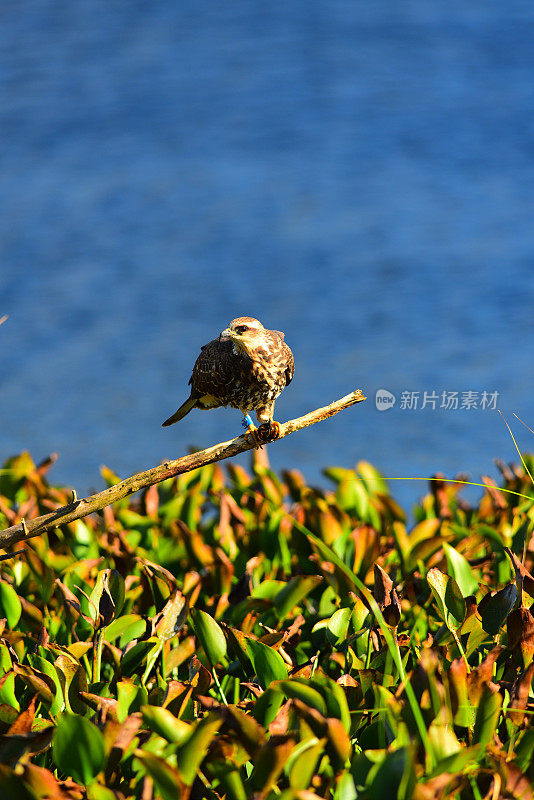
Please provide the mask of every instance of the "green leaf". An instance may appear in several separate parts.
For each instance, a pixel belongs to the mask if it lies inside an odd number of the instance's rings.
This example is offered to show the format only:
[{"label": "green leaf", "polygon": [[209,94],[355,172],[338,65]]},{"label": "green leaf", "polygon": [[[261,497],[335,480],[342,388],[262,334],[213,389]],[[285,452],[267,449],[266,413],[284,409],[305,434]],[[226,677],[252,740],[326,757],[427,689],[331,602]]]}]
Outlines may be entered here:
[{"label": "green leaf", "polygon": [[319,760],[324,752],[326,742],[326,738],[320,739],[314,737],[300,745],[299,750],[295,758],[290,757],[289,776],[289,781],[292,788],[298,790],[306,790],[311,784],[312,779],[318,765]]},{"label": "green leaf", "polygon": [[219,780],[228,800],[247,800],[247,792],[244,784],[238,769],[229,768],[223,773],[218,775]]},{"label": "green leaf", "polygon": [[226,643],[226,639],[222,630],[218,623],[208,614],[201,610],[193,609],[191,613],[196,634],[212,666],[219,664],[225,656],[227,647]]},{"label": "green leaf", "polygon": [[272,689],[281,691],[288,699],[299,699],[307,705],[318,710],[321,714],[326,715],[327,711],[327,706],[320,692],[316,689],[309,685],[309,681],[297,678],[282,680],[272,685]]},{"label": "green leaf", "polygon": [[362,478],[365,486],[370,494],[374,494],[381,493],[387,495],[389,494],[389,490],[387,484],[382,475],[373,465],[366,461],[362,460],[356,464],[357,471]]},{"label": "green leaf", "polygon": [[431,568],[427,575],[427,581],[437,602],[438,607],[443,618],[449,629],[454,620],[457,623],[456,628],[462,622],[465,615],[465,603],[455,579],[446,575],[436,568]]},{"label": "green leaf", "polygon": [[355,786],[354,780],[350,772],[345,771],[339,778],[334,796],[334,800],[357,800],[358,796],[359,796]]},{"label": "green leaf", "polygon": [[282,680],[286,678],[288,674],[286,665],[279,653],[270,647],[262,643],[252,639],[246,639],[246,649],[252,664],[259,683],[263,688],[267,688],[272,681]]},{"label": "green leaf", "polygon": [[477,619],[471,631],[470,631],[465,649],[466,656],[469,657],[485,642],[491,641],[489,635],[482,627],[481,622]]},{"label": "green leaf", "polygon": [[458,624],[462,623],[464,619],[466,610],[466,605],[464,599],[457,583],[453,577],[449,577],[445,593],[445,604],[447,609],[450,614]]},{"label": "green leaf", "polygon": [[492,740],[496,732],[502,704],[502,697],[498,691],[492,691],[487,684],[484,688],[477,710],[472,740],[474,744],[479,744],[481,751]]},{"label": "green leaf", "polygon": [[167,741],[179,744],[183,744],[190,735],[193,729],[191,725],[177,718],[167,709],[160,707],[147,705],[141,707],[141,711],[143,719],[149,730],[153,731],[167,740]]},{"label": "green leaf", "polygon": [[21,616],[22,608],[20,600],[16,592],[12,586],[4,581],[0,581],[0,617],[6,618],[8,627],[13,630],[19,621]]},{"label": "green leaf", "polygon": [[60,711],[63,705],[63,693],[56,668],[48,661],[39,655],[29,654],[28,659],[32,667],[34,667],[49,677],[55,683],[55,698],[49,709],[49,714],[53,717]]},{"label": "green leaf", "polygon": [[253,587],[251,591],[251,597],[268,600],[274,602],[275,597],[287,586],[283,581],[268,579],[262,581],[258,585]]},{"label": "green leaf", "polygon": [[[239,770],[231,760],[224,761],[220,760],[211,759],[205,765],[207,773],[219,783],[217,787],[217,797],[226,795],[226,800],[247,800],[248,796],[247,791]],[[212,798],[215,800],[215,793]]]},{"label": "green leaf", "polygon": [[475,593],[478,587],[478,583],[468,562],[459,552],[447,543],[443,543],[443,547],[447,562],[449,574],[455,579],[463,596],[466,597],[473,593]]},{"label": "green leaf", "polygon": [[326,716],[335,718],[341,721],[347,733],[351,730],[351,718],[346,696],[343,687],[327,675],[316,674],[310,682],[311,686],[321,692],[327,706]]},{"label": "green leaf", "polygon": [[463,747],[461,750],[440,760],[431,774],[431,779],[443,773],[461,774],[465,766],[472,763],[476,763],[479,750],[478,746]]},{"label": "green leaf", "polygon": [[369,790],[369,800],[384,800],[384,798],[411,798],[415,784],[415,775],[413,763],[408,748],[400,748],[395,751],[387,754],[378,767]]},{"label": "green leaf", "polygon": [[159,643],[152,636],[150,639],[138,642],[125,652],[121,660],[121,672],[123,676],[128,676],[133,674],[142,672],[148,655],[155,647],[159,647]]},{"label": "green leaf", "polygon": [[353,473],[351,477],[347,477],[343,478],[338,487],[336,493],[336,498],[339,505],[344,510],[355,513],[356,517],[363,520],[367,520],[369,511],[369,498],[366,490],[362,483]]},{"label": "green leaf", "polygon": [[266,729],[275,718],[281,706],[284,699],[284,695],[273,688],[267,688],[259,697],[254,706],[253,713],[256,720]]},{"label": "green leaf", "polygon": [[516,764],[522,772],[525,772],[531,763],[534,753],[534,730],[531,728],[524,732],[520,740],[515,749],[516,754],[515,761]]},{"label": "green leaf", "polygon": [[117,795],[109,788],[98,783],[93,782],[87,789],[87,800],[117,800]]},{"label": "green leaf", "polygon": [[0,704],[5,705],[17,710],[20,710],[20,705],[15,693],[15,672],[10,672],[5,677],[0,688]]},{"label": "green leaf", "polygon": [[158,790],[164,800],[176,800],[183,795],[183,786],[179,771],[173,767],[163,758],[153,753],[137,749],[134,754],[136,758],[142,765],[145,771],[149,774]]},{"label": "green leaf", "polygon": [[279,620],[284,620],[285,618],[299,602],[318,586],[323,580],[322,576],[313,575],[311,576],[299,576],[292,578],[276,596],[274,600],[274,606]]},{"label": "green leaf", "polygon": [[111,569],[108,578],[108,589],[114,604],[114,618],[119,616],[124,606],[125,598],[125,581],[121,574],[116,569]]},{"label": "green leaf", "polygon": [[104,738],[99,729],[85,718],[65,712],[61,717],[53,735],[52,743],[54,759],[61,771],[83,785],[91,783],[105,765],[105,749]]},{"label": "green leaf", "polygon": [[0,643],[0,677],[4,675],[10,671],[13,667],[13,663],[8,647],[4,644]]},{"label": "green leaf", "polygon": [[108,642],[112,642],[116,639],[120,637],[120,647],[123,648],[131,641],[143,635],[146,631],[146,621],[138,614],[127,614],[116,618],[106,627],[105,638]]},{"label": "green leaf", "polygon": [[186,785],[192,785],[209,745],[222,723],[222,718],[213,713],[210,713],[196,724],[191,735],[184,745],[181,746],[176,750],[178,770]]},{"label": "green leaf", "polygon": [[348,627],[352,613],[352,608],[340,608],[331,617],[327,624],[327,640],[334,646],[341,643],[346,639]]},{"label": "green leaf", "polygon": [[354,599],[354,604],[351,617],[352,622],[352,626],[355,632],[358,633],[364,629],[364,624],[370,613],[368,609],[359,596]]},{"label": "green leaf", "polygon": [[[432,744],[434,755],[437,761],[452,756],[460,751],[461,745],[453,730],[453,726],[448,723],[444,723],[442,717],[438,716],[433,720],[428,729],[429,738]],[[436,707],[439,703],[439,699],[436,697]]]},{"label": "green leaf", "polygon": [[117,709],[117,713],[118,721],[122,723],[126,719],[129,714],[139,711],[141,707],[147,704],[148,700],[147,692],[144,686],[140,686],[133,683],[132,679],[121,680],[117,684],[117,696],[118,700]]}]

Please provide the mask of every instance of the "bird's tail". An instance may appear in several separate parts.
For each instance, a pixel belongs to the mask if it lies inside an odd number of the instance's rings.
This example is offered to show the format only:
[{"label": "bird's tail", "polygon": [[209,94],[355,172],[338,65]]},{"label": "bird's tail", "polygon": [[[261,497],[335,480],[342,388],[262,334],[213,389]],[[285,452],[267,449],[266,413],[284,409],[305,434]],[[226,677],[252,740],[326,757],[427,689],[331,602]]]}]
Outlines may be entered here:
[{"label": "bird's tail", "polygon": [[196,403],[196,398],[189,397],[178,409],[175,413],[162,423],[163,427],[172,425],[177,422],[183,418],[195,407]]}]

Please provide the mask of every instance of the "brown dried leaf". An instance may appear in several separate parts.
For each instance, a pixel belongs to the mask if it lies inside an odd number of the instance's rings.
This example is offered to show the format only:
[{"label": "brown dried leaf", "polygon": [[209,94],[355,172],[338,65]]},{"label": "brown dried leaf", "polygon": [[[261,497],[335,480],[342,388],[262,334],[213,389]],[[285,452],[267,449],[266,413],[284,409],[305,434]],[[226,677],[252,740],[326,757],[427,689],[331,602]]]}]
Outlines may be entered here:
[{"label": "brown dried leaf", "polygon": [[55,464],[59,457],[58,452],[54,452],[37,464],[36,471],[41,477],[45,475],[51,467]]},{"label": "brown dried leaf", "polygon": [[104,720],[108,717],[115,720],[118,720],[118,713],[117,708],[118,704],[116,700],[112,698],[104,698],[99,695],[84,691],[80,691],[79,696],[90,708],[100,713],[100,718]]},{"label": "brown dried leaf", "polygon": [[227,724],[235,733],[240,742],[252,758],[255,758],[259,750],[266,743],[266,736],[264,728],[252,717],[234,705],[228,705],[225,716]]},{"label": "brown dried leaf", "polygon": [[206,694],[212,682],[212,677],[209,671],[200,661],[196,655],[191,660],[189,666],[189,671],[191,686],[193,687],[195,695],[202,695]]},{"label": "brown dried leaf", "polygon": [[454,485],[447,483],[443,480],[445,476],[441,473],[435,473],[430,482],[430,489],[434,497],[437,517],[444,519],[450,519],[453,515],[450,506],[451,499],[453,499],[455,494]]},{"label": "brown dried leaf", "polygon": [[491,497],[495,508],[502,510],[507,509],[507,503],[504,497],[502,492],[498,490],[498,488],[495,482],[491,477],[482,474],[482,482],[488,487],[488,492]]},{"label": "brown dried leaf", "polygon": [[36,693],[32,698],[27,709],[19,714],[17,718],[8,729],[7,735],[22,734],[27,734],[31,732],[35,715],[35,708],[38,695]]},{"label": "brown dried leaf", "polygon": [[514,553],[507,547],[503,548],[511,560],[515,570],[520,573],[522,580],[523,589],[532,597],[534,597],[534,578]]},{"label": "brown dried leaf", "polygon": [[467,677],[467,681],[468,693],[470,701],[474,706],[478,706],[484,688],[484,684],[490,684],[492,677],[494,664],[503,649],[500,645],[490,650],[482,663],[471,671]]},{"label": "brown dried leaf", "polygon": [[144,507],[147,516],[152,517],[157,517],[159,505],[159,494],[157,485],[155,484],[149,487],[148,487],[143,496]]},{"label": "brown dried leaf", "polygon": [[137,712],[130,715],[124,720],[112,745],[106,768],[106,781],[108,785],[112,782],[119,764],[125,753],[131,745],[142,726],[143,722],[141,713]]},{"label": "brown dried leaf", "polygon": [[215,556],[213,548],[206,544],[200,534],[196,531],[191,531],[182,520],[175,520],[180,530],[185,545],[188,551],[190,558],[199,563],[203,567],[212,566],[215,562]]},{"label": "brown dried leaf", "polygon": [[16,675],[22,679],[25,684],[38,694],[40,698],[47,706],[51,706],[55,697],[56,687],[52,679],[46,674],[28,666],[14,663],[13,667]]},{"label": "brown dried leaf", "polygon": [[253,789],[261,793],[259,797],[266,797],[270,789],[276,782],[289,756],[295,745],[295,739],[287,735],[285,736],[273,736],[260,750],[255,760],[254,768],[250,778],[250,783]]},{"label": "brown dried leaf", "polygon": [[521,606],[510,613],[507,619],[507,626],[508,644],[509,648],[513,650],[519,646],[523,657],[523,661],[526,667],[531,663],[534,653],[534,618],[530,610]]},{"label": "brown dried leaf", "polygon": [[288,733],[289,721],[289,714],[291,707],[291,702],[289,701],[282,704],[273,721],[268,725],[270,736],[282,735]]},{"label": "brown dried leaf", "polygon": [[168,640],[175,636],[183,626],[187,618],[189,611],[187,600],[181,592],[176,588],[164,607],[161,612],[154,617],[152,631],[159,639]]},{"label": "brown dried leaf", "polygon": [[379,564],[374,564],[374,583],[373,594],[376,601],[383,614],[386,623],[391,627],[396,628],[399,624],[401,615],[400,604],[396,593],[392,581]]},{"label": "brown dried leaf", "polygon": [[23,768],[24,782],[36,797],[41,798],[45,798],[48,800],[66,800],[67,795],[63,791],[60,785],[53,774],[48,770],[31,763],[26,763]]},{"label": "brown dried leaf", "polygon": [[162,579],[167,585],[171,594],[177,589],[176,578],[169,570],[145,558],[138,556],[137,560],[142,567],[145,573],[151,578],[157,577]]},{"label": "brown dried leaf", "polygon": [[512,722],[516,725],[520,726],[525,719],[525,711],[534,674],[534,662],[532,662],[526,670],[523,675],[518,678],[513,689],[511,701],[508,707],[508,714]]}]

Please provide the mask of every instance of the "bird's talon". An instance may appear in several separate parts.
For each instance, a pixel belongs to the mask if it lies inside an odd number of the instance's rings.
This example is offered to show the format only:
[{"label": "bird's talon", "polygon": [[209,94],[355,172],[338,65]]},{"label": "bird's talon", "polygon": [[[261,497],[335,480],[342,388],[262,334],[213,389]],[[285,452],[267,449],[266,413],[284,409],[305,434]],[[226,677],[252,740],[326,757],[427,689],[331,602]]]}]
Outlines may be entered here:
[{"label": "bird's talon", "polygon": [[252,437],[256,449],[261,449],[262,443],[258,434],[258,429],[252,422],[249,416],[250,424],[247,426],[245,435],[249,435]]},{"label": "bird's talon", "polygon": [[281,433],[281,431],[280,424],[276,421],[271,420],[270,423],[270,431],[272,439],[275,440],[279,438]]},{"label": "bird's talon", "polygon": [[271,442],[279,438],[280,434],[280,425],[278,422],[271,420],[270,422],[264,423],[258,428],[257,432],[257,436],[259,440],[263,443]]}]

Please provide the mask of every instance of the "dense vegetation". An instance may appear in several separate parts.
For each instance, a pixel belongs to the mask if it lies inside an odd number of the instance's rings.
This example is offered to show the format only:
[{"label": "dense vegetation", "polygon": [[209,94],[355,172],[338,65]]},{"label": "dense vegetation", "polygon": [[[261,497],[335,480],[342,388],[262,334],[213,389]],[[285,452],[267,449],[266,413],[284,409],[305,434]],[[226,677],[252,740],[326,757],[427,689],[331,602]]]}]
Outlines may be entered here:
[{"label": "dense vegetation", "polygon": [[[257,461],[249,473],[236,464],[216,465],[168,481],[90,517],[26,541],[23,554],[0,563],[0,796],[9,800],[84,798],[91,800],[174,798],[390,799],[471,798],[532,798],[534,729],[531,725],[534,634],[531,536],[534,526],[534,489],[523,469],[501,466],[503,493],[490,485],[475,508],[460,499],[461,484],[436,480],[416,510],[416,524],[408,531],[405,516],[378,473],[363,461],[356,469],[326,468],[332,490],[311,488],[297,471],[286,471],[280,477]],[[48,485],[49,461],[36,467],[27,453],[8,461],[0,476],[0,527],[59,508],[70,500],[73,492]],[[108,470],[102,472],[109,484],[119,479]]]}]

